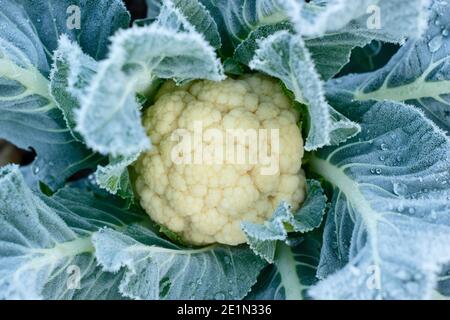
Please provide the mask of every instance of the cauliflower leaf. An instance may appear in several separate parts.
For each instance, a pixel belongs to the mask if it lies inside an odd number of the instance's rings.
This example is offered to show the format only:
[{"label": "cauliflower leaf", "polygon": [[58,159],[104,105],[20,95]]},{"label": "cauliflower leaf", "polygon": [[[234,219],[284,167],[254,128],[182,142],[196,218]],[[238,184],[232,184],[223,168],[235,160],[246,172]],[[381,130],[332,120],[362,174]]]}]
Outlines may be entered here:
[{"label": "cauliflower leaf", "polygon": [[311,159],[310,169],[320,175],[333,184],[334,190],[331,208],[325,227],[321,259],[318,269],[318,276],[325,279],[312,288],[310,293],[314,298],[329,299],[430,299],[443,264],[450,262],[450,247],[449,202],[450,192],[448,188],[450,169],[450,142],[443,132],[414,107],[395,102],[386,101],[356,104],[344,110],[362,125],[362,133],[342,146],[324,148]]},{"label": "cauliflower leaf", "polygon": [[414,105],[422,109],[426,115],[447,132],[450,130],[450,88],[449,84],[450,76],[449,62],[450,46],[448,42],[450,23],[450,16],[441,13],[450,11],[450,4],[442,2],[435,2],[431,8],[432,12],[429,18],[428,28],[424,37],[420,39],[409,39],[391,59],[387,65],[380,69],[373,72],[354,76],[347,76],[331,81],[328,85],[329,96],[338,100],[346,100],[367,101],[372,100],[381,101],[386,99],[403,102]]},{"label": "cauliflower leaf", "polygon": [[216,245],[200,248],[191,248],[181,247],[168,241],[161,240],[151,229],[138,225],[131,225],[120,232],[109,229],[103,229],[94,235],[93,241],[98,261],[105,271],[117,272],[123,267],[127,270],[120,284],[120,292],[128,298],[153,300],[157,299],[168,300],[191,299],[241,299],[245,297],[255,282],[260,270],[265,266],[265,262],[254,254],[248,247],[244,246],[233,247]]},{"label": "cauliflower leaf", "polygon": [[334,144],[338,144],[359,133],[360,128],[358,124],[350,120],[332,108],[326,101],[322,82],[315,69],[314,64],[302,38],[287,31],[282,30],[261,41],[260,46],[249,65],[252,69],[256,69],[267,73],[282,80],[286,87],[293,92],[297,101],[303,103],[307,106],[309,115],[308,130],[308,135],[305,146],[305,150],[312,151],[327,145]]},{"label": "cauliflower leaf", "polygon": [[63,114],[66,124],[74,138],[78,141],[84,141],[79,133],[75,131],[76,123],[75,112],[80,106],[80,99],[85,92],[86,86],[96,72],[98,64],[94,59],[84,53],[78,44],[70,41],[65,34],[59,40],[58,47],[53,56],[53,63],[50,76],[50,93],[56,104]]},{"label": "cauliflower leaf", "polygon": [[306,233],[311,231],[320,226],[325,213],[327,200],[319,182],[314,180],[307,180],[307,186],[306,199],[302,205],[296,212],[292,212],[291,206],[283,201],[275,211],[272,218],[263,224],[258,224],[246,222],[241,223],[242,228],[246,235],[247,241],[254,252],[259,255],[270,263],[274,262],[278,240],[289,243],[290,239],[288,238],[289,232],[300,233]]},{"label": "cauliflower leaf", "polygon": [[57,189],[63,185],[66,179],[82,169],[95,167],[99,160],[98,156],[87,150],[82,144],[77,142],[66,127],[63,117],[48,89],[49,81],[46,77],[49,72],[49,66],[47,60],[47,49],[41,40],[47,32],[44,27],[36,28],[26,21],[31,21],[30,15],[36,15],[45,16],[46,12],[42,6],[34,6],[29,4],[25,7],[16,1],[5,0],[1,3],[4,7],[0,20],[0,137],[9,141],[22,149],[32,149],[38,154],[32,165],[32,174],[53,189]]},{"label": "cauliflower leaf", "polygon": [[305,300],[312,299],[309,293],[309,288],[320,280],[316,277],[317,267],[319,263],[321,244],[322,246],[320,233],[313,232],[305,235],[289,242],[289,244],[278,242],[274,263],[266,267],[261,273],[256,284],[246,298],[249,300]]},{"label": "cauliflower leaf", "polygon": [[0,299],[118,299],[122,298],[117,287],[123,272],[115,274],[104,272],[97,264],[91,239],[92,233],[105,226],[120,228],[128,223],[144,220],[144,215],[119,209],[116,201],[109,199],[102,200],[88,192],[83,192],[70,188],[62,189],[50,198],[32,192],[27,186],[18,168],[14,166],[0,168],[0,228],[2,232],[0,236]]},{"label": "cauliflower leaf", "polygon": [[77,129],[83,137],[87,145],[100,153],[115,156],[128,156],[150,148],[150,142],[140,122],[140,106],[136,99],[136,92],[145,92],[158,78],[171,79],[182,82],[200,78],[218,81],[224,78],[222,66],[216,57],[213,47],[192,27],[181,13],[172,5],[168,2],[162,9],[157,22],[148,26],[140,27],[135,26],[127,30],[116,33],[112,39],[109,57],[100,62],[97,73],[93,78],[87,91],[87,95],[82,99],[81,106],[77,113]]}]

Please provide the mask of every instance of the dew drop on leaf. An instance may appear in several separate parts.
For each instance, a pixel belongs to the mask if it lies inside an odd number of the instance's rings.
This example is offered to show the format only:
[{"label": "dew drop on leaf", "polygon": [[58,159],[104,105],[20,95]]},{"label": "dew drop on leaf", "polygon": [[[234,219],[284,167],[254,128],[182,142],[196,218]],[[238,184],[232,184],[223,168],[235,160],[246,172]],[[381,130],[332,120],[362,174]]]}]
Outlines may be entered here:
[{"label": "dew drop on leaf", "polygon": [[224,300],[225,298],[225,294],[221,292],[217,292],[219,293],[216,293],[214,298],[216,299],[214,300]]},{"label": "dew drop on leaf", "polygon": [[428,46],[431,53],[433,53],[437,51],[441,48],[443,42],[443,38],[441,34],[439,34],[429,41]]},{"label": "dew drop on leaf", "polygon": [[32,171],[34,172],[32,173],[36,175],[40,172],[40,168],[38,166],[34,166]]},{"label": "dew drop on leaf", "polygon": [[408,190],[406,184],[402,183],[393,183],[393,190],[396,195],[401,196],[405,196],[407,194]]}]

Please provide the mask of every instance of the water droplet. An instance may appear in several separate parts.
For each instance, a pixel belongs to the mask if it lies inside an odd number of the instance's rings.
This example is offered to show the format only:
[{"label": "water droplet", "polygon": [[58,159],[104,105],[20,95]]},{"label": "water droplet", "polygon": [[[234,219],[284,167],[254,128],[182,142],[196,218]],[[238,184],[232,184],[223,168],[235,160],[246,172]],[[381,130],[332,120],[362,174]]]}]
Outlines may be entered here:
[{"label": "water droplet", "polygon": [[217,292],[219,293],[216,293],[214,297],[216,301],[217,300],[224,300],[225,298],[225,294],[221,292]]},{"label": "water droplet", "polygon": [[384,143],[383,142],[380,146],[380,149],[384,151],[388,150],[388,146]]},{"label": "water droplet", "polygon": [[408,188],[406,184],[402,183],[393,183],[393,190],[396,195],[401,196],[405,196],[408,192]]},{"label": "water droplet", "polygon": [[370,171],[372,174],[375,174],[376,172],[374,168],[371,168]]},{"label": "water droplet", "polygon": [[382,170],[378,168],[375,170],[375,171],[377,175],[380,175],[382,172]]},{"label": "water droplet", "polygon": [[441,48],[443,42],[443,38],[440,34],[436,36],[428,42],[428,46],[431,53],[433,53],[437,51]]},{"label": "water droplet", "polygon": [[385,156],[381,156],[379,157],[380,161],[384,161],[386,159]]},{"label": "water droplet", "polygon": [[33,174],[37,175],[40,171],[40,170],[39,166],[34,166],[32,172],[33,170]]},{"label": "water droplet", "polygon": [[442,32],[442,36],[447,37],[449,33],[447,29],[444,29]]},{"label": "water droplet", "polygon": [[415,212],[415,208],[411,207],[408,209],[408,211],[410,214],[414,214]]}]

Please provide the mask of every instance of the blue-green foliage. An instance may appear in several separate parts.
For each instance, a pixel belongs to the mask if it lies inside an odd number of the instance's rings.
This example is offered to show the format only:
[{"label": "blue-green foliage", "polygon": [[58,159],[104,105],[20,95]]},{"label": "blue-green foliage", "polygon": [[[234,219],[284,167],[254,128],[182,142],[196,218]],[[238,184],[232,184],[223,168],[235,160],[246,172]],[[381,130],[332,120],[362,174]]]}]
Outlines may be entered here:
[{"label": "blue-green foliage", "polygon": [[[314,0],[307,2],[299,0],[148,0],[149,17],[130,26],[130,16],[121,0],[47,0],[0,0],[0,137],[24,149],[33,149],[38,155],[30,167],[7,166],[0,169],[0,299],[417,299],[444,298],[450,295],[450,141],[447,134],[450,129],[450,4],[439,0],[358,0],[354,1]],[[296,213],[284,202],[264,225],[242,223],[249,244],[234,247],[219,245],[195,248],[176,243],[176,237],[166,238],[138,207],[133,190],[131,164],[152,145],[141,123],[141,114],[164,79],[173,79],[179,84],[198,79],[217,81],[255,70],[279,79],[302,114],[306,153],[302,167],[308,178],[307,199]],[[353,48],[366,45],[373,40],[399,43],[400,49],[384,67],[373,72],[334,78],[348,62]],[[69,177],[86,170],[94,174],[68,187]],[[47,197],[38,191],[37,185],[51,188]],[[377,28],[377,13],[382,20]]]}]

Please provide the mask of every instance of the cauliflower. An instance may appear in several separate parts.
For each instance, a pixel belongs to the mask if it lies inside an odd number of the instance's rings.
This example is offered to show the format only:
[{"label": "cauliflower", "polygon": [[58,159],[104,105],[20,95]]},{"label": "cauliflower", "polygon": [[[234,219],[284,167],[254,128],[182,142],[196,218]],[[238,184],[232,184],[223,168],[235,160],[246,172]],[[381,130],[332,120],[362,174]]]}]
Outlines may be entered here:
[{"label": "cauliflower", "polygon": [[[171,81],[166,82],[158,93],[155,104],[146,111],[143,118],[143,123],[154,145],[152,150],[141,155],[135,165],[137,176],[135,187],[142,206],[153,220],[178,234],[188,242],[198,245],[217,243],[237,245],[246,241],[240,225],[244,221],[261,223],[270,218],[280,202],[285,201],[295,209],[304,201],[306,182],[301,166],[303,154],[303,141],[297,124],[299,116],[277,81],[262,75],[256,74],[219,82],[197,81],[178,87]],[[210,135],[204,134],[187,148],[175,151],[184,161],[174,160],[174,151],[182,140],[177,132],[194,134],[198,123],[202,124],[203,132],[212,129],[228,138],[230,130],[254,130],[267,147],[264,151],[272,154],[277,162],[277,170],[267,171],[267,164],[251,161],[253,139],[233,139],[231,149],[223,147],[229,140],[213,140]],[[245,161],[237,162],[233,157],[227,157],[229,150],[237,150],[239,145],[246,151]],[[225,150],[221,162],[205,161],[214,159],[212,150],[221,150]],[[260,132],[278,132],[278,140],[270,139],[271,135]],[[196,153],[201,146],[203,152],[198,159]]]}]

